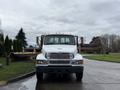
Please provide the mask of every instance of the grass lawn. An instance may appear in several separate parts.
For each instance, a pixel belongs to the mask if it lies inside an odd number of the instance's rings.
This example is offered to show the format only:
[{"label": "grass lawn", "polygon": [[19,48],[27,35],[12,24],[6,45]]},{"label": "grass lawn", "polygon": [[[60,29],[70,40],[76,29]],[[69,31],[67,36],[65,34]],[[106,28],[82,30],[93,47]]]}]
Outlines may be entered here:
[{"label": "grass lawn", "polygon": [[84,57],[89,59],[96,60],[104,61],[115,62],[120,63],[120,53],[113,53],[106,55],[107,54],[102,55],[104,54],[94,54],[88,55],[88,54],[85,56]]},{"label": "grass lawn", "polygon": [[16,77],[20,75],[23,75],[24,74],[32,71],[35,70],[34,63],[32,62],[13,62],[9,64],[11,65],[7,66],[5,64],[5,58],[0,58],[0,64],[3,64],[3,66],[4,67],[0,68],[0,81],[3,80],[8,80],[12,78]]}]

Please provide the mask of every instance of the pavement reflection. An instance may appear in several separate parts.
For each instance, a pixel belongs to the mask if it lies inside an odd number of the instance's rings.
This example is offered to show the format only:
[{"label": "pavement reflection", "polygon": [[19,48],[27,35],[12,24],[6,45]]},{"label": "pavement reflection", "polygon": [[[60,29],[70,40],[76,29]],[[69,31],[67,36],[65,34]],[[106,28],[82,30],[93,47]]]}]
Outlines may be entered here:
[{"label": "pavement reflection", "polygon": [[83,90],[82,83],[83,82],[80,82],[76,81],[75,75],[71,74],[73,75],[65,75],[61,76],[55,75],[49,75],[45,76],[44,80],[42,81],[37,81],[36,86],[36,90],[68,90],[66,89],[73,90]]}]

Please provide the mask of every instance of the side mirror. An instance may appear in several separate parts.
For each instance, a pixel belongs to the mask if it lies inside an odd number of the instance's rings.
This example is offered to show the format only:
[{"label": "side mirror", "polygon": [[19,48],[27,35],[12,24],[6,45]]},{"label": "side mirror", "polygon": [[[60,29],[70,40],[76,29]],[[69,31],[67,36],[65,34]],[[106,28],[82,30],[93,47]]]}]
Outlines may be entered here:
[{"label": "side mirror", "polygon": [[78,38],[79,40],[78,36],[75,36],[75,40],[77,47],[78,53],[80,53],[80,43],[77,42],[79,41]]},{"label": "side mirror", "polygon": [[36,44],[39,45],[38,39],[40,38],[38,37],[36,37]]}]

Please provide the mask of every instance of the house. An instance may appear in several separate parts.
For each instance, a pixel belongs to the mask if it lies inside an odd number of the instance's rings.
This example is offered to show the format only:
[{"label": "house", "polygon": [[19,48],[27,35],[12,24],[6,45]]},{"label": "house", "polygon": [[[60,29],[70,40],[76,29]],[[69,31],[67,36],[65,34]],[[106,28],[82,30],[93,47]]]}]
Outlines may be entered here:
[{"label": "house", "polygon": [[88,44],[86,44],[84,43],[84,39],[85,38],[81,37],[81,42],[80,47],[81,47],[80,51],[84,53],[101,53],[101,39],[98,35],[98,37],[93,37],[92,41]]}]

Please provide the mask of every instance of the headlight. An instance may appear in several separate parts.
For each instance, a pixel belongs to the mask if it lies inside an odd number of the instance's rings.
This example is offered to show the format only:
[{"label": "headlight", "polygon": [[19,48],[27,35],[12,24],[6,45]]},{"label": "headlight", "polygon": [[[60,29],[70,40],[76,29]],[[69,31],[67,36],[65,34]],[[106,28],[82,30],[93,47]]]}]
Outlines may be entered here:
[{"label": "headlight", "polygon": [[38,60],[37,59],[36,64],[47,64],[49,63],[45,60]]},{"label": "headlight", "polygon": [[50,59],[50,54],[49,53],[45,53],[45,58]]},{"label": "headlight", "polygon": [[71,62],[73,63],[71,64],[83,64],[84,61],[82,60],[76,60]]},{"label": "headlight", "polygon": [[72,59],[74,58],[74,54],[70,53],[69,55],[71,60]]}]

